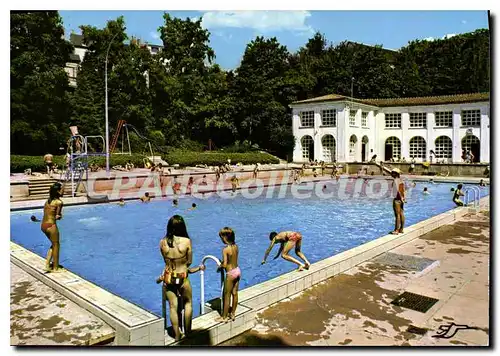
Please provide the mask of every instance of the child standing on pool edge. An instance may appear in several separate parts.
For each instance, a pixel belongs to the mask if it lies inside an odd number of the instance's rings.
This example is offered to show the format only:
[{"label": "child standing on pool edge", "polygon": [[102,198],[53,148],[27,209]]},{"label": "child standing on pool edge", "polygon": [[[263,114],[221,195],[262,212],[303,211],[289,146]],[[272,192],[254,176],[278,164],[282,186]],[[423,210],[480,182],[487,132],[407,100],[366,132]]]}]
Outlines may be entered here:
[{"label": "child standing on pool edge", "polygon": [[[219,235],[225,246],[222,252],[223,255],[221,264],[218,270],[225,269],[226,273],[223,292],[223,309],[221,317],[220,317],[215,320],[221,322],[226,322],[230,319],[234,321],[238,300],[238,292],[241,275],[241,271],[238,265],[238,255],[239,251],[238,247],[235,243],[235,233],[230,227],[225,227],[219,231]],[[231,312],[229,312],[229,306],[232,305]],[[231,301],[231,295],[232,297],[232,304]]]}]

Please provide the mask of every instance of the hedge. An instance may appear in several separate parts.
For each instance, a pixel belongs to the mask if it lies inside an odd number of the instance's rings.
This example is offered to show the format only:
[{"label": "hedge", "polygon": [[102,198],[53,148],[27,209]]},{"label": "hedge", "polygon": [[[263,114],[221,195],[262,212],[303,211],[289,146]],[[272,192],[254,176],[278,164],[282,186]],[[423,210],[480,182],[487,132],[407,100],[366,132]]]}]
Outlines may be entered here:
[{"label": "hedge", "polygon": [[[195,152],[174,150],[167,154],[162,154],[162,159],[172,165],[177,164],[182,167],[191,166],[195,166],[199,164],[204,164],[208,166],[213,166],[226,163],[229,158],[232,164],[240,162],[244,164],[252,164],[259,163],[263,164],[276,163],[280,161],[270,154],[261,152],[241,153],[205,152]],[[30,168],[34,172],[46,172],[46,167],[43,160],[43,156],[32,156],[10,155],[10,163],[11,173],[21,173]],[[130,155],[111,155],[110,160],[110,166],[122,165],[123,167],[129,160],[137,167],[143,167],[143,163],[144,155],[136,154]],[[89,164],[94,163],[102,167],[105,167],[105,157],[94,157],[89,159]],[[60,167],[65,167],[65,156],[54,156],[54,162]]]}]

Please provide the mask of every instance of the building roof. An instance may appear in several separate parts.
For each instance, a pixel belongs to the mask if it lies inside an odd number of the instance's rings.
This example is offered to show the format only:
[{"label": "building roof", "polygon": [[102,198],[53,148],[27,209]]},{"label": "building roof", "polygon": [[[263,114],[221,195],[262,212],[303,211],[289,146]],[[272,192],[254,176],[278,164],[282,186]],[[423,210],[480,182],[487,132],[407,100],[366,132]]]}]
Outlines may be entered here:
[{"label": "building roof", "polygon": [[483,101],[489,101],[489,92],[483,93],[474,93],[439,96],[416,97],[400,98],[365,99],[352,98],[345,96],[334,94],[293,102],[292,104],[300,104],[326,102],[337,101],[349,101],[374,106],[383,107],[406,106],[436,105],[447,104],[453,104]]},{"label": "building roof", "polygon": [[70,36],[70,42],[75,46],[79,47],[83,47],[84,46],[83,42],[84,36],[79,34],[71,33]]}]

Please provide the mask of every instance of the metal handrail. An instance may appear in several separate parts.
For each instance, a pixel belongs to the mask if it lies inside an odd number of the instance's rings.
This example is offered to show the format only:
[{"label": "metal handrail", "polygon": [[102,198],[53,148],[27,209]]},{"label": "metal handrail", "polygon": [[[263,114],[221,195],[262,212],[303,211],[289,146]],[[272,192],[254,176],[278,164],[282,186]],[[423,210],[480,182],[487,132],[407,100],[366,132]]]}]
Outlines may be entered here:
[{"label": "metal handrail", "polygon": [[474,208],[479,208],[480,193],[480,189],[479,188],[475,186],[471,186],[464,190],[465,194],[465,204],[467,207],[470,203],[470,193],[472,190],[473,194],[473,199],[472,203]]},{"label": "metal handrail", "polygon": [[[202,315],[204,314],[205,310],[205,297],[204,292],[205,294],[204,285],[204,271],[200,269],[200,276],[201,292],[200,313]],[[208,255],[202,258],[202,260],[201,265],[205,266],[205,262],[208,258],[209,259],[213,260],[217,265],[217,267],[220,267],[221,263],[221,261],[216,257],[212,255]],[[224,275],[224,271],[222,270],[220,271],[221,275],[221,309],[223,306],[223,297]]]}]

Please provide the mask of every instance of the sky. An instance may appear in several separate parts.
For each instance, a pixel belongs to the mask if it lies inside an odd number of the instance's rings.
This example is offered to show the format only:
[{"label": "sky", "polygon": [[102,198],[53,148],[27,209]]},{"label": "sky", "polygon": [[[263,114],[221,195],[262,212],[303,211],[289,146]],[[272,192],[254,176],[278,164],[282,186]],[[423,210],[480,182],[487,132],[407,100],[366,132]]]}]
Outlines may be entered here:
[{"label": "sky", "polygon": [[[257,36],[275,37],[291,51],[295,51],[304,45],[311,36],[317,31],[325,35],[326,39],[334,44],[347,40],[373,45],[377,44],[389,49],[398,49],[406,45],[409,41],[417,39],[435,39],[473,31],[480,28],[489,28],[487,11],[342,11],[325,10],[321,11],[166,11],[173,16],[181,18],[203,18],[202,26],[210,31],[210,44],[216,54],[216,61],[223,69],[233,69],[238,66],[247,44]],[[73,31],[80,34],[79,25],[92,25],[100,28],[104,27],[107,21],[124,15],[128,36],[138,37],[143,41],[154,44],[162,44],[157,28],[163,25],[163,11],[72,11],[60,11],[67,36]]]}]

